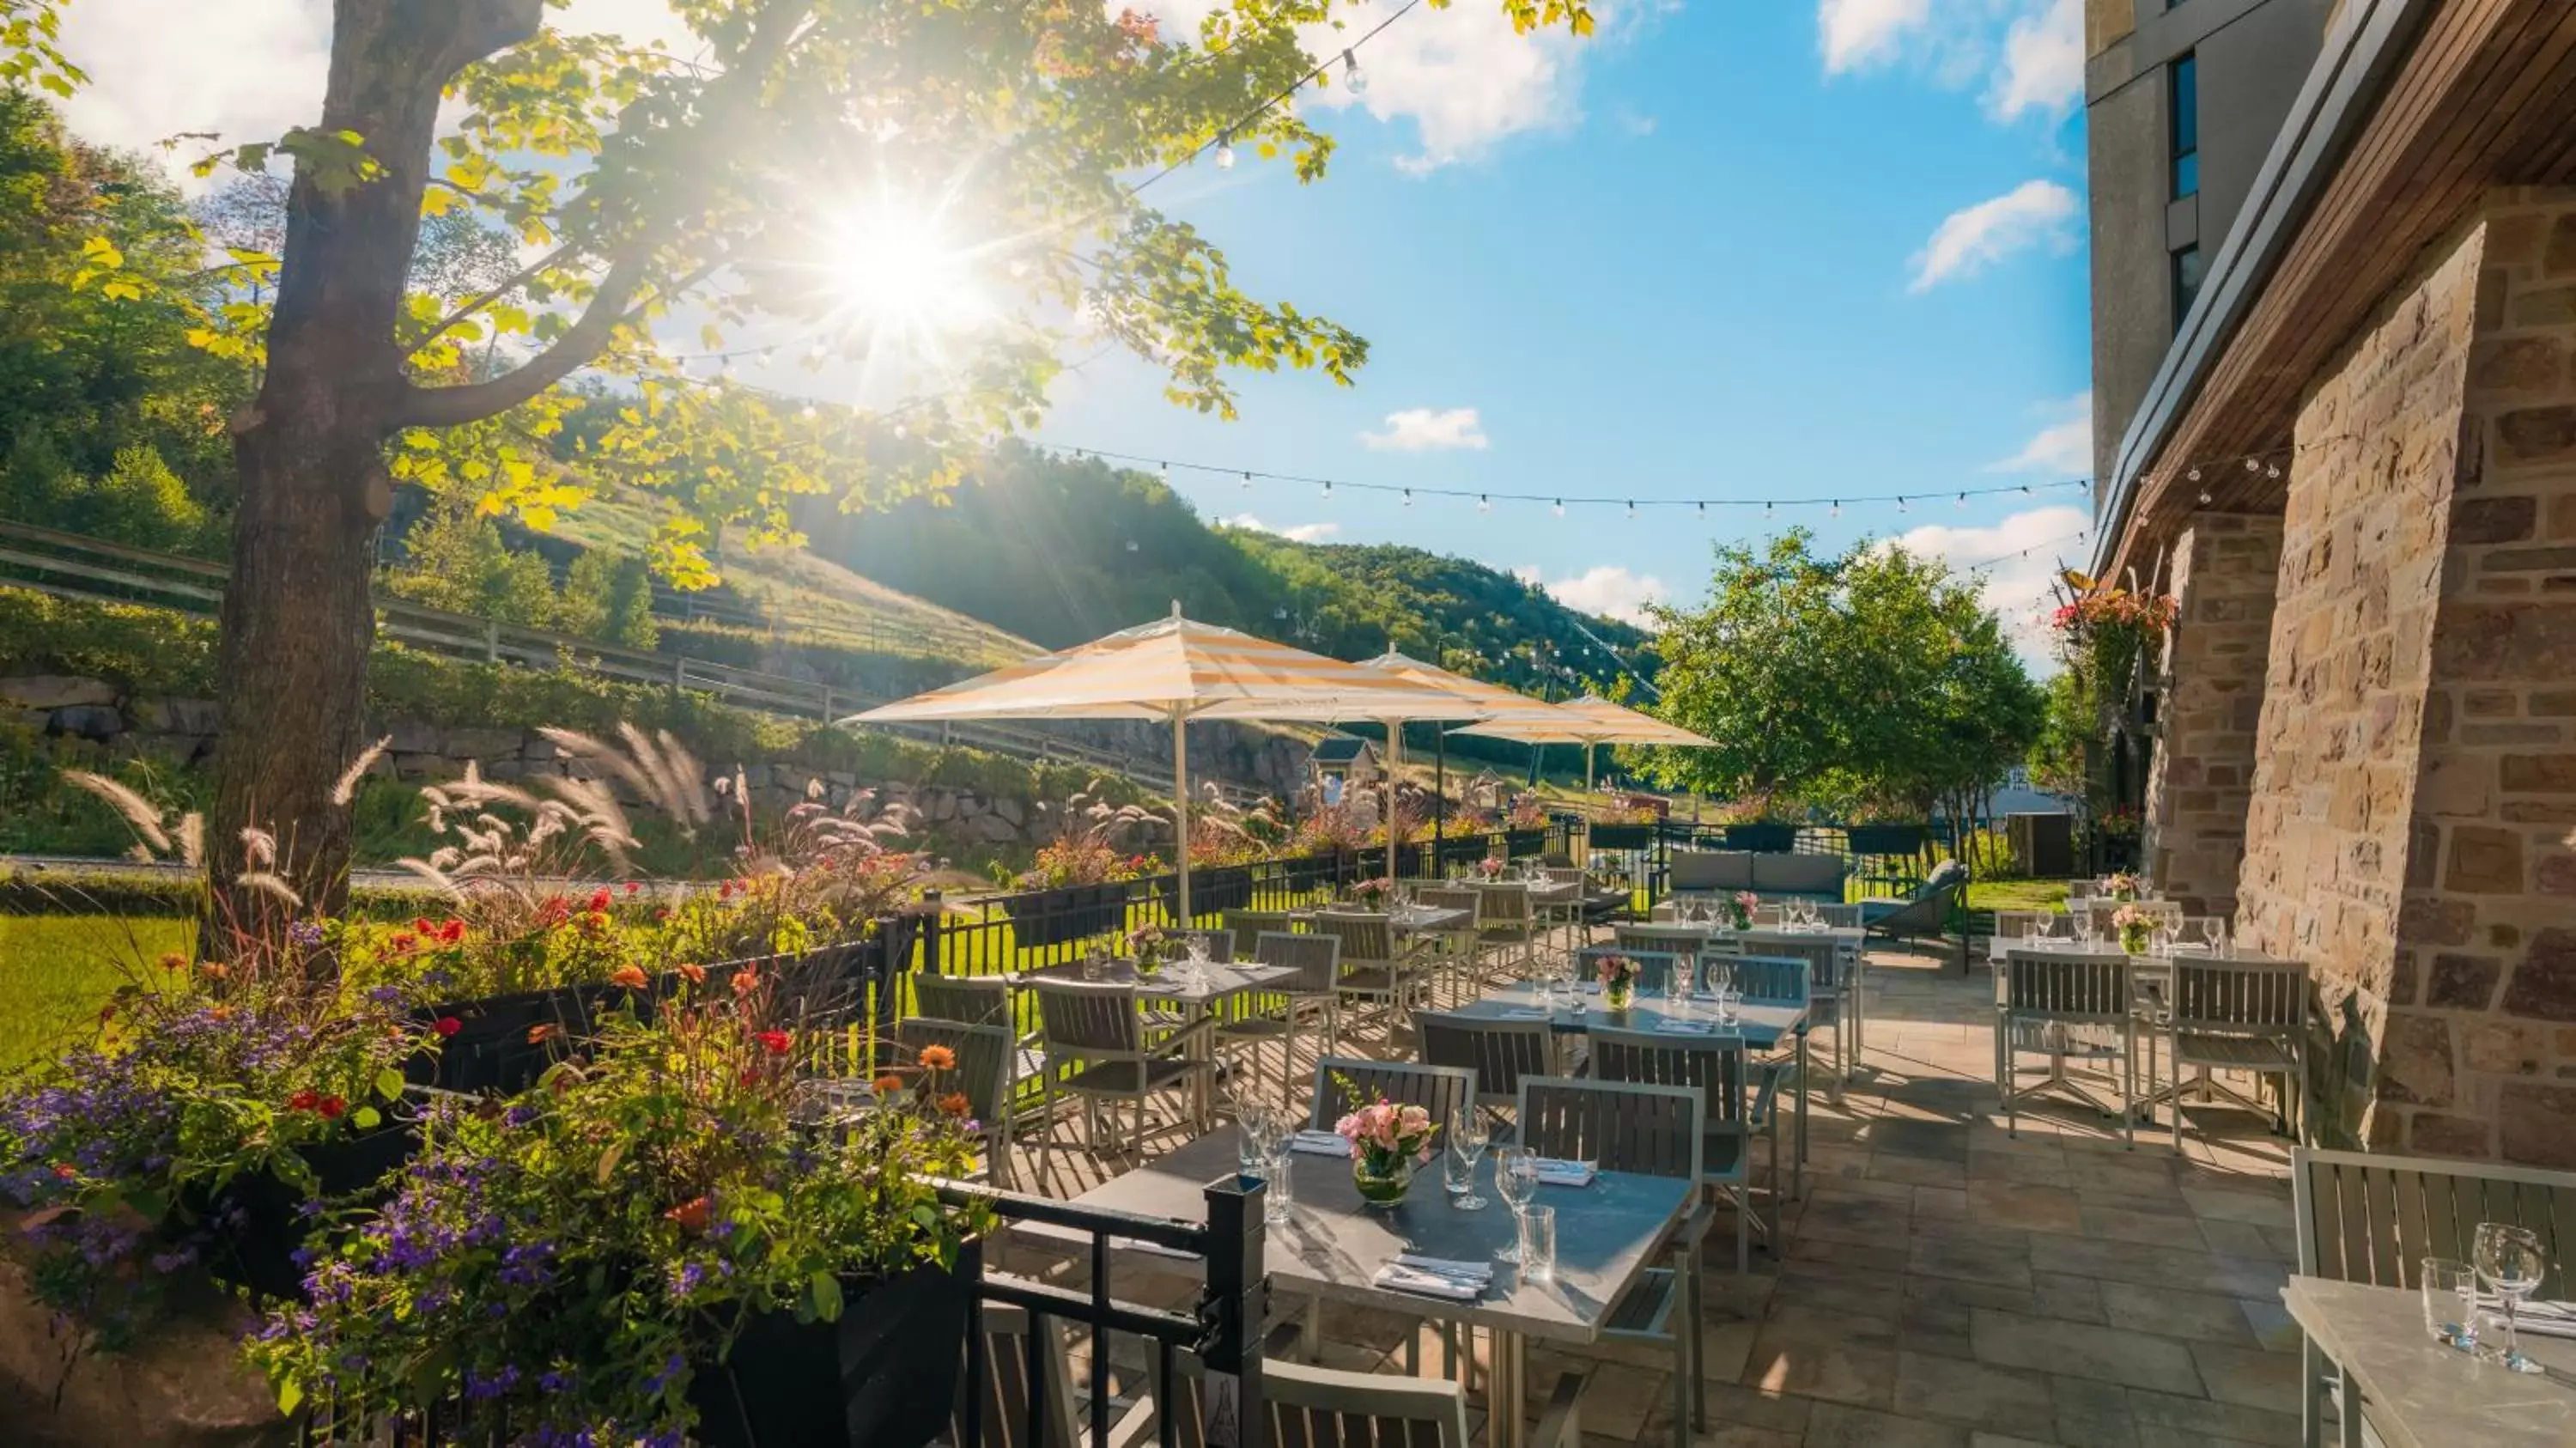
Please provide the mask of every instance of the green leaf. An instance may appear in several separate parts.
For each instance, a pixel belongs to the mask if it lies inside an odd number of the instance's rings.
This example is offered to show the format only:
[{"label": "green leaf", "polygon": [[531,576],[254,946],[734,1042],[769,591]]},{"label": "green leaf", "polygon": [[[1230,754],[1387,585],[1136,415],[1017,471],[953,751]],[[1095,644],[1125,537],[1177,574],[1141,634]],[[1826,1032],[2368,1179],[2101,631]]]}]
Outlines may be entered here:
[{"label": "green leaf", "polygon": [[353,1125],[362,1130],[373,1129],[382,1122],[381,1114],[373,1106],[360,1106],[352,1114]]},{"label": "green leaf", "polygon": [[304,1399],[304,1393],[299,1381],[289,1378],[280,1385],[278,1392],[278,1410],[282,1416],[292,1416]]},{"label": "green leaf", "polygon": [[837,1320],[843,1306],[842,1290],[836,1277],[828,1271],[816,1270],[809,1280],[810,1295],[816,1317],[826,1321]]},{"label": "green leaf", "polygon": [[389,1101],[397,1099],[402,1095],[405,1083],[402,1073],[395,1067],[385,1067],[374,1078],[373,1086],[378,1095]]}]

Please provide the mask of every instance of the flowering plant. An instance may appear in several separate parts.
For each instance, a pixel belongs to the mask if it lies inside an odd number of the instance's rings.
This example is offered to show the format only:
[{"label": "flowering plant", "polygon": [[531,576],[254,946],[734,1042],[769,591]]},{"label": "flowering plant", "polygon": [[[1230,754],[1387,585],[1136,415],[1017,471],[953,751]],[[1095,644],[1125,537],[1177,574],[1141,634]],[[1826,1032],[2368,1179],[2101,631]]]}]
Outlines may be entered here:
[{"label": "flowering plant", "polygon": [[2123,904],[2111,914],[2110,923],[2119,936],[2124,948],[2133,953],[2143,950],[2151,933],[2160,922],[2156,914],[2137,904]]},{"label": "flowering plant", "polygon": [[1507,870],[1507,862],[1499,855],[1489,855],[1478,863],[1478,869],[1482,876],[1489,881],[1497,879]]},{"label": "flowering plant", "polygon": [[1614,954],[1606,954],[1594,958],[1594,971],[1598,982],[1606,989],[1615,989],[1633,986],[1640,974],[1639,964],[1631,958]]},{"label": "flowering plant", "polygon": [[817,1133],[794,1130],[801,1031],[779,1013],[767,974],[745,969],[703,995],[687,991],[648,1023],[613,1017],[587,1063],[563,1063],[511,1106],[444,1101],[423,1120],[423,1151],[396,1176],[394,1194],[308,1275],[309,1307],[275,1309],[247,1351],[276,1387],[283,1411],[326,1394],[342,1414],[391,1418],[429,1396],[462,1393],[459,1441],[507,1432],[518,1443],[680,1443],[696,1419],[689,1392],[695,1372],[720,1358],[755,1313],[837,1320],[852,1284],[926,1264],[953,1268],[967,1236],[990,1228],[986,1209],[944,1205],[929,1178],[962,1174],[972,1162],[961,1102],[942,1089],[942,1064],[925,1048],[914,1082],[895,1074],[877,1085],[888,1105]]},{"label": "flowering plant", "polygon": [[1402,1164],[1428,1161],[1430,1143],[1436,1131],[1426,1108],[1416,1105],[1398,1105],[1382,1097],[1365,1105],[1357,1105],[1337,1121],[1335,1131],[1349,1144],[1353,1161],[1377,1174],[1387,1174]]},{"label": "flowering plant", "polygon": [[1140,972],[1150,973],[1160,962],[1162,954],[1168,943],[1168,935],[1160,925],[1144,924],[1128,932],[1125,941],[1128,952],[1137,962]]},{"label": "flowering plant", "polygon": [[1158,820],[1154,813],[1136,805],[1115,806],[1089,792],[1078,792],[1060,803],[1042,803],[1037,807],[1042,820],[1051,826],[1052,835],[1037,852],[1031,868],[1014,881],[1023,889],[1056,888],[1109,883],[1161,872],[1161,864],[1155,857],[1122,848],[1126,837]]},{"label": "flowering plant", "polygon": [[2123,871],[2109,874],[2101,882],[2103,892],[2113,899],[2119,901],[2133,901],[2139,898],[2141,887],[2140,881],[2134,873]]},{"label": "flowering plant", "polygon": [[1745,890],[1734,893],[1726,902],[1731,924],[1734,929],[1741,930],[1750,928],[1754,911],[1760,904],[1759,896],[1753,891]]},{"label": "flowering plant", "polygon": [[2141,823],[2138,811],[2133,807],[2120,806],[2099,810],[2094,817],[2095,828],[2104,837],[2114,839],[2134,839],[2140,834]]},{"label": "flowering plant", "polygon": [[1358,903],[1372,906],[1382,904],[1393,893],[1394,883],[1390,877],[1376,876],[1354,881],[1349,887],[1351,898]]},{"label": "flowering plant", "polygon": [[1549,824],[1546,807],[1537,796],[1524,794],[1513,801],[1506,815],[1507,828],[1519,831],[1543,829]]}]

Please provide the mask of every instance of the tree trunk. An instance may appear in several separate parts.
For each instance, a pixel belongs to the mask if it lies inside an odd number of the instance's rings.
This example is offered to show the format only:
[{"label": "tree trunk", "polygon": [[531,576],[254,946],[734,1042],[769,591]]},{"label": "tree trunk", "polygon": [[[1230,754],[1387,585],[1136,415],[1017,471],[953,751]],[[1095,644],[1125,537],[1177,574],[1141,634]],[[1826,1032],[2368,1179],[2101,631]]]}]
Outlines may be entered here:
[{"label": "tree trunk", "polygon": [[442,87],[464,64],[536,33],[539,0],[338,0],[321,134],[355,133],[375,174],[326,186],[311,160],[298,158],[262,388],[234,426],[240,490],[230,585],[225,596],[218,693],[223,722],[209,852],[233,923],[256,929],[281,912],[277,896],[236,887],[245,865],[242,831],[254,827],[276,838],[278,871],[313,909],[335,909],[344,901],[351,842],[348,815],[330,796],[359,749],[371,628],[369,538],[392,501],[382,453],[406,387],[395,329],[414,248]]}]

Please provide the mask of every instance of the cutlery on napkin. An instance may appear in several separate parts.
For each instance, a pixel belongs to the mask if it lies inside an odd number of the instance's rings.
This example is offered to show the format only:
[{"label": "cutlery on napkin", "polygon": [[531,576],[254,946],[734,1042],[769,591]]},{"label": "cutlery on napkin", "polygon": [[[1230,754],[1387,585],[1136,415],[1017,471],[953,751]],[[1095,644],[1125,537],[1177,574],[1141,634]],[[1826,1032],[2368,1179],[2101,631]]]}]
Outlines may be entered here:
[{"label": "cutlery on napkin", "polygon": [[1485,1285],[1408,1267],[1399,1262],[1391,1262],[1379,1269],[1372,1278],[1372,1285],[1380,1288],[1457,1301],[1471,1301],[1481,1296]]},{"label": "cutlery on napkin", "polygon": [[1543,1020],[1548,1018],[1549,1012],[1535,1007],[1505,1009],[1499,1013],[1499,1018],[1507,1020]]},{"label": "cutlery on napkin", "polygon": [[1709,1034],[1715,1031],[1715,1022],[1662,1018],[1656,1023],[1654,1030],[1673,1033]]},{"label": "cutlery on napkin", "polygon": [[1582,1187],[1591,1184],[1597,1174],[1597,1167],[1593,1162],[1561,1159],[1541,1158],[1537,1167],[1539,1184]]},{"label": "cutlery on napkin", "polygon": [[1297,1132],[1290,1142],[1291,1150],[1304,1153],[1347,1157],[1350,1153],[1350,1144],[1335,1131],[1310,1129]]},{"label": "cutlery on napkin", "polygon": [[1432,1257],[1406,1252],[1394,1259],[1396,1264],[1414,1270],[1468,1282],[1489,1282],[1493,1274],[1492,1262],[1468,1261]]}]

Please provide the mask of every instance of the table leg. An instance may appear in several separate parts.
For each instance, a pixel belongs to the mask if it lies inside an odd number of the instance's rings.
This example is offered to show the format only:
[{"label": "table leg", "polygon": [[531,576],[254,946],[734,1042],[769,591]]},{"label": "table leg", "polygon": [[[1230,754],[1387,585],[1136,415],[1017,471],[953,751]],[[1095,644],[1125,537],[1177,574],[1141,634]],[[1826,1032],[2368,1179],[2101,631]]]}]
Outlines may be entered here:
[{"label": "table leg", "polygon": [[1523,1420],[1526,1364],[1525,1338],[1518,1331],[1497,1327],[1491,1330],[1491,1357],[1487,1377],[1487,1442],[1490,1448],[1524,1448],[1527,1428]]},{"label": "table leg", "polygon": [[1809,1064],[1808,1038],[1806,1032],[1799,1032],[1796,1039],[1798,1085],[1795,1130],[1795,1149],[1793,1157],[1793,1182],[1791,1194],[1793,1199],[1803,1199],[1803,1170],[1808,1154]]}]

